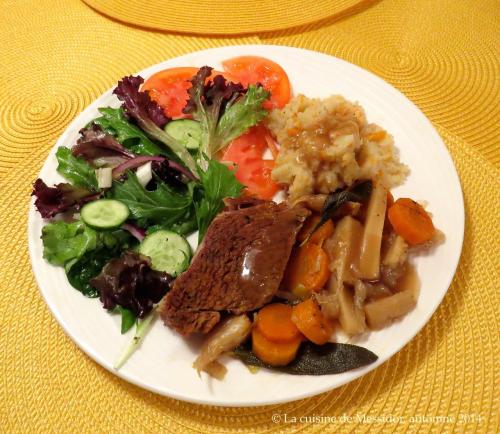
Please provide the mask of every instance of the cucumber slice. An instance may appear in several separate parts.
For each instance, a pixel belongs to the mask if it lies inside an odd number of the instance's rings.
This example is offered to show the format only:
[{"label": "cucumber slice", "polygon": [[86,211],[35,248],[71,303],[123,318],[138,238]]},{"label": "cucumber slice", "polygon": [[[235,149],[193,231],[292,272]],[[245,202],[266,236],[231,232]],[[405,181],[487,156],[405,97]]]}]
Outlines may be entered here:
[{"label": "cucumber slice", "polygon": [[179,119],[167,123],[165,127],[165,131],[181,143],[188,149],[197,150],[201,144],[202,138],[202,130],[199,122],[193,120],[187,119]]},{"label": "cucumber slice", "polygon": [[83,222],[92,227],[98,229],[112,229],[120,227],[125,222],[129,215],[129,209],[125,204],[117,200],[111,199],[99,199],[83,206],[80,212],[81,218]]},{"label": "cucumber slice", "polygon": [[165,230],[159,230],[145,237],[139,246],[139,253],[151,257],[152,269],[165,272],[173,276],[177,276],[187,268],[189,264],[191,256],[191,249],[186,239],[176,233]]}]

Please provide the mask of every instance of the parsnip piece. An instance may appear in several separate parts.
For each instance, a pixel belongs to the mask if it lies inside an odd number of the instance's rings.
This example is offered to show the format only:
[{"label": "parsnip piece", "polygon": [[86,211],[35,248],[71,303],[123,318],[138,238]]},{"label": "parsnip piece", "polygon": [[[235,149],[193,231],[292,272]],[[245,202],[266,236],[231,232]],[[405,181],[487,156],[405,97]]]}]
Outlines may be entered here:
[{"label": "parsnip piece", "polygon": [[375,280],[379,278],[380,270],[380,257],[382,234],[384,225],[387,202],[387,190],[381,182],[375,182],[373,188],[368,206],[366,220],[361,244],[359,264],[360,277],[369,280]]},{"label": "parsnip piece", "polygon": [[364,309],[368,326],[372,329],[379,329],[387,325],[390,321],[407,313],[415,307],[417,300],[414,291],[406,290],[385,298],[380,299],[366,304]]},{"label": "parsnip piece", "polygon": [[397,291],[401,292],[408,291],[414,294],[415,299],[419,299],[418,298],[420,291],[420,280],[416,271],[413,265],[407,264],[404,275],[399,280],[396,287]]},{"label": "parsnip piece", "polygon": [[353,296],[349,290],[345,285],[341,285],[338,292],[340,312],[339,313],[339,321],[345,334],[353,335],[361,333],[366,330],[365,315],[363,309],[358,307],[355,305]]},{"label": "parsnip piece", "polygon": [[368,301],[372,301],[387,297],[393,295],[393,292],[385,284],[378,282],[379,283],[372,284],[364,283],[367,288],[367,299]]},{"label": "parsnip piece", "polygon": [[388,247],[383,256],[382,263],[385,267],[395,268],[399,266],[405,262],[407,258],[408,249],[408,245],[402,237],[398,235],[392,235]]},{"label": "parsnip piece", "polygon": [[314,294],[313,296],[316,301],[320,306],[323,313],[326,317],[332,320],[337,319],[339,315],[338,285],[335,279],[330,278],[327,289]]},{"label": "parsnip piece", "polygon": [[359,249],[363,232],[363,228],[361,224],[350,216],[346,216],[339,221],[336,226],[333,234],[330,238],[326,240],[323,246],[329,257],[330,261],[330,269],[339,284],[346,282],[352,285],[357,281],[356,270],[358,267]]},{"label": "parsnip piece", "polygon": [[322,209],[327,196],[326,194],[311,194],[305,195],[300,197],[291,203],[291,206],[294,206],[300,204],[304,205],[309,209],[316,212],[321,212]]}]

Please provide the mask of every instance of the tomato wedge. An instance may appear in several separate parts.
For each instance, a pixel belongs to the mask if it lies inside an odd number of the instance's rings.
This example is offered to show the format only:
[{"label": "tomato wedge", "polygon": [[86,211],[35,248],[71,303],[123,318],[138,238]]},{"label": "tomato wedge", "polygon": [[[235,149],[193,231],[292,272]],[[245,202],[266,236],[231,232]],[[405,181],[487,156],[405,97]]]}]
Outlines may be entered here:
[{"label": "tomato wedge", "polygon": [[272,199],[279,189],[279,187],[271,178],[271,173],[274,166],[274,161],[262,158],[268,146],[267,138],[269,134],[268,130],[261,125],[250,128],[249,131],[238,138],[232,141],[225,151],[221,159],[222,161],[233,163],[237,165],[235,176],[239,181],[247,187],[248,193],[268,200]]},{"label": "tomato wedge", "polygon": [[287,104],[291,97],[291,86],[287,75],[283,68],[276,63],[266,58],[255,56],[242,56],[229,59],[222,63],[224,71],[230,74],[236,81],[240,82],[245,86],[252,84],[261,83],[271,94],[270,100],[263,103],[266,109],[280,108]]},{"label": "tomato wedge", "polygon": [[[198,72],[199,68],[195,67],[176,67],[163,70],[154,74],[146,80],[141,89],[144,91],[149,91],[151,98],[159,104],[164,110],[166,116],[175,119],[189,117],[181,111],[185,106],[188,99],[189,99],[187,91],[191,86],[190,79]],[[231,80],[232,78],[229,74],[214,70],[209,78],[210,79],[217,75],[223,75],[226,79]]]}]

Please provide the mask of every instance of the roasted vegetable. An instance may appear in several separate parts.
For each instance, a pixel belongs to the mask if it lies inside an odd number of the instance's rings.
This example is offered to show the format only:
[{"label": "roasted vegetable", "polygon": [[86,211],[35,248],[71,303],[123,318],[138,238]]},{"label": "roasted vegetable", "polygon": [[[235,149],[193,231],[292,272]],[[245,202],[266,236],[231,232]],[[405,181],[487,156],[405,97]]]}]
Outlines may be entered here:
[{"label": "roasted vegetable", "polygon": [[328,255],[330,262],[330,268],[335,276],[336,280],[339,284],[346,282],[350,284],[354,284],[357,278],[357,272],[359,260],[359,252],[361,240],[363,233],[363,227],[358,221],[347,215],[338,222],[332,236],[325,241],[324,248]]},{"label": "roasted vegetable", "polygon": [[291,203],[291,206],[296,206],[294,205],[302,204],[312,211],[317,212],[321,212],[327,198],[327,194],[311,194],[305,195],[300,197],[296,200]]},{"label": "roasted vegetable", "polygon": [[325,285],[328,280],[330,273],[328,266],[328,257],[324,250],[318,245],[311,243],[307,243],[293,251],[285,273],[285,283],[288,289],[301,298],[306,294],[319,290]]},{"label": "roasted vegetable", "polygon": [[386,212],[387,196],[387,190],[381,182],[376,182],[369,201],[363,235],[361,243],[359,262],[359,269],[360,277],[369,280],[374,280],[379,278],[380,270],[380,256],[382,237]]},{"label": "roasted vegetable", "polygon": [[348,202],[364,202],[369,198],[372,190],[372,181],[364,181],[345,189],[339,189],[328,195],[323,205],[321,213],[321,218],[310,234],[311,235],[328,220],[332,218],[337,210],[343,205]]},{"label": "roasted vegetable", "polygon": [[293,340],[300,336],[299,330],[292,320],[292,307],[289,305],[281,303],[273,303],[265,306],[259,310],[255,323],[255,325],[266,339],[276,342],[288,342]]},{"label": "roasted vegetable", "polygon": [[313,215],[307,219],[297,236],[297,240],[304,243],[308,240],[310,242],[317,245],[322,246],[323,242],[327,239],[333,234],[334,230],[334,225],[331,219],[328,220],[322,225],[315,230],[313,234],[312,233],[313,230],[317,225],[321,218],[317,215]]},{"label": "roasted vegetable", "polygon": [[217,326],[206,339],[202,347],[200,354],[193,364],[193,367],[199,371],[204,370],[222,354],[233,349],[242,343],[248,336],[252,327],[252,323],[245,314],[237,316],[233,316],[226,319]]},{"label": "roasted vegetable", "polygon": [[432,220],[423,207],[414,201],[408,198],[400,198],[391,206],[388,212],[388,217],[390,222],[396,233],[402,236],[409,244],[414,245],[423,243],[431,239],[435,233],[435,229]]},{"label": "roasted vegetable", "polygon": [[234,356],[241,360],[248,365],[263,367],[295,375],[324,375],[341,373],[368,365],[376,361],[379,358],[374,353],[362,347],[354,345],[338,343],[329,343],[319,346],[309,342],[303,342],[295,358],[288,365],[278,367],[269,365],[258,358],[250,349],[248,344],[236,348],[233,352]]},{"label": "roasted vegetable", "polygon": [[412,291],[403,291],[395,294],[366,304],[364,308],[367,323],[371,329],[379,329],[387,325],[390,321],[403,315],[413,309],[416,304],[417,299]]},{"label": "roasted vegetable", "polygon": [[326,288],[317,293],[313,294],[313,298],[319,305],[323,313],[329,320],[333,320],[338,318],[339,312],[338,286],[335,279],[330,278],[330,279]]},{"label": "roasted vegetable", "polygon": [[354,296],[348,288],[343,284],[339,289],[338,296],[339,294],[339,304],[340,308],[339,315],[339,321],[345,333],[352,335],[362,333],[366,330],[365,315],[362,306],[355,302]]},{"label": "roasted vegetable", "polygon": [[310,298],[293,307],[293,310],[291,319],[303,335],[308,339],[318,345],[322,345],[328,341],[332,335],[333,329],[332,325],[323,314],[319,306],[314,300]]},{"label": "roasted vegetable", "polygon": [[252,331],[252,348],[253,352],[260,360],[269,365],[274,366],[284,366],[291,362],[295,357],[296,355],[302,340],[300,334],[291,340],[283,342],[275,342],[268,339],[260,332],[259,328],[254,327]]},{"label": "roasted vegetable", "polygon": [[398,235],[392,234],[389,238],[386,244],[386,248],[383,255],[382,261],[382,265],[387,267],[394,268],[400,266],[405,262],[407,258],[408,248],[407,244],[402,237]]}]

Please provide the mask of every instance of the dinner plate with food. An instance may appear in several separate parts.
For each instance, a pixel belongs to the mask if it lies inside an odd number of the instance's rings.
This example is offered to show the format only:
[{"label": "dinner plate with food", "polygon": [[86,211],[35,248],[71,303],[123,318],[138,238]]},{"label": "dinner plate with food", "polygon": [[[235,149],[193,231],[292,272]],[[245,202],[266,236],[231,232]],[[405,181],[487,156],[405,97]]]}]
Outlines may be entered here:
[{"label": "dinner plate with food", "polygon": [[86,354],[113,373],[145,389],[183,400],[214,405],[247,406],[285,402],[318,394],[354,380],[379,366],[409,342],[430,318],[445,295],[457,267],[463,241],[464,209],[459,179],[447,149],[427,118],[401,93],[375,75],[335,57],[291,47],[250,45],[209,49],[171,59],[121,79],[81,113],[58,139],[33,186],[28,232],[32,266],[43,297],[63,329]]}]

